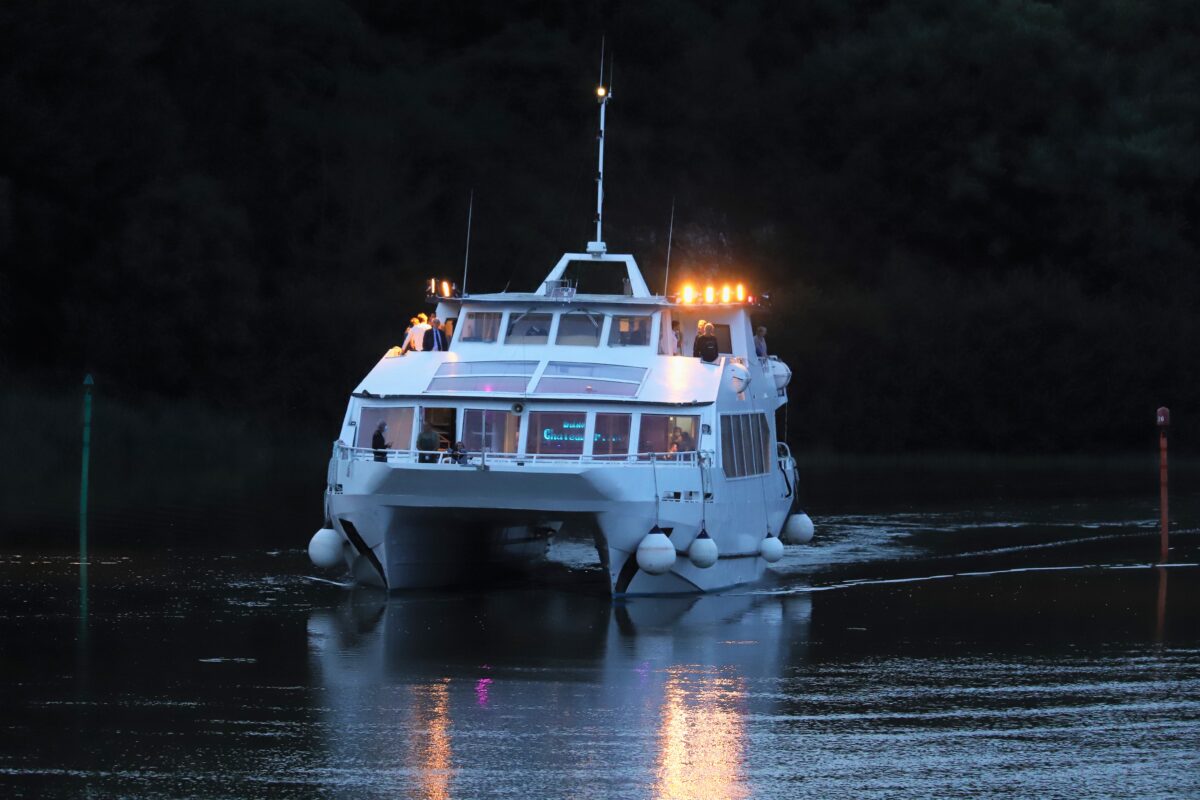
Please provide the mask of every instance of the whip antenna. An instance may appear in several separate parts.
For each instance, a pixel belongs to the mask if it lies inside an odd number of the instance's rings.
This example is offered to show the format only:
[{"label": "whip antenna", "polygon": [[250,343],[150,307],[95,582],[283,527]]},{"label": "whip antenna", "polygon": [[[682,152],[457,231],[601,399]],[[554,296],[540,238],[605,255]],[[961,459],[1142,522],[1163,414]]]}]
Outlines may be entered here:
[{"label": "whip antenna", "polygon": [[464,297],[467,295],[467,281],[468,271],[471,230],[473,210],[473,187],[470,194],[467,225],[466,242],[464,260],[464,269],[462,285],[460,295]]},{"label": "whip antenna", "polygon": [[672,202],[668,236],[666,258],[666,267],[664,277],[664,290],[663,295],[667,296],[668,292],[669,270],[671,251],[671,246],[673,235],[673,223],[675,211],[675,199],[673,196]]}]

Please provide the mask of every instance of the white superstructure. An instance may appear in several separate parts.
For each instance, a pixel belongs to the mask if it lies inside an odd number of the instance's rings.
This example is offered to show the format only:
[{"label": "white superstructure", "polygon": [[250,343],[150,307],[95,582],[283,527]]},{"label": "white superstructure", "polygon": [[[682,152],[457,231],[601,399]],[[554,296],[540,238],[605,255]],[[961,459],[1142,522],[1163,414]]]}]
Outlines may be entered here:
[{"label": "white superstructure", "polygon": [[[756,358],[749,309],[753,306],[742,287],[675,298],[652,295],[632,256],[608,253],[597,222],[597,238],[581,253],[565,253],[535,292],[456,296],[433,282],[437,318],[454,322],[448,351],[387,353],[353,392],[329,466],[326,496],[327,525],[309,544],[314,561],[328,567],[345,561],[359,580],[395,589],[454,584],[505,562],[543,556],[549,536],[568,531],[591,533],[614,594],[661,594],[709,591],[755,580],[783,552],[779,540],[795,498],[795,463],[776,432],[776,410],[785,403],[790,370],[776,358]],[[711,364],[691,355],[700,319],[713,323],[721,354]],[[419,450],[420,433],[427,425],[437,435],[437,446]],[[601,110],[610,97],[600,90]]]}]

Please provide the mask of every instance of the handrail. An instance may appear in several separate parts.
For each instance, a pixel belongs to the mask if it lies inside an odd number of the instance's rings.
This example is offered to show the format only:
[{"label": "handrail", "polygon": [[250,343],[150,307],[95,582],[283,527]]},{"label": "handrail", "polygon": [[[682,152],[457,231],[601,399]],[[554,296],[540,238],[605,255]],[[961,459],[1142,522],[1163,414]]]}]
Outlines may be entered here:
[{"label": "handrail", "polygon": [[[522,466],[533,464],[553,464],[557,465],[580,464],[603,466],[638,464],[648,465],[653,462],[660,466],[691,465],[705,458],[705,454],[692,451],[671,453],[665,452],[604,455],[541,454],[537,453],[499,453],[490,451],[464,451],[467,463],[473,465],[502,463]],[[460,465],[448,457],[448,451],[440,450],[429,451],[415,450],[376,450],[372,448],[350,446],[339,443],[334,445],[335,458],[341,461],[379,461],[391,464],[419,462],[422,455],[434,457],[425,463]],[[376,455],[384,455],[383,459],[378,459]]]}]

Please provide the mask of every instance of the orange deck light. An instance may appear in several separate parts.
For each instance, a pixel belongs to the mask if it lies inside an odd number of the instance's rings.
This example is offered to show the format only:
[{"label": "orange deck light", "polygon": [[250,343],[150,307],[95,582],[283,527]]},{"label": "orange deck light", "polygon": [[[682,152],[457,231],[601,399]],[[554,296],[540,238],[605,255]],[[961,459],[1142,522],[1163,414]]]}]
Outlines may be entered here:
[{"label": "orange deck light", "polygon": [[686,304],[690,304],[695,301],[696,293],[695,289],[690,283],[684,285],[682,292],[683,302]]},{"label": "orange deck light", "polygon": [[447,298],[451,296],[450,285],[447,280],[442,280],[442,296]]},{"label": "orange deck light", "polygon": [[725,285],[722,290],[722,302],[727,304],[731,302],[732,293],[731,289],[729,285]]},{"label": "orange deck light", "polygon": [[706,287],[705,292],[705,302],[710,304],[714,302],[715,298],[715,289],[711,285]]},{"label": "orange deck light", "polygon": [[736,298],[739,303],[745,300],[745,289],[743,284],[738,283],[736,287]]}]

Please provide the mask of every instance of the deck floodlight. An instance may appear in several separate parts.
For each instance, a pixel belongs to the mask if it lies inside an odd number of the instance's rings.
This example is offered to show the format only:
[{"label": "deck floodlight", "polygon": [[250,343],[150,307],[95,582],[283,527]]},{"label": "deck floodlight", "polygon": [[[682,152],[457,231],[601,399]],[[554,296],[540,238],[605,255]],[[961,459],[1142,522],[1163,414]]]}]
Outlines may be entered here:
[{"label": "deck floodlight", "polygon": [[729,285],[725,285],[722,290],[722,302],[727,304],[731,302],[732,293],[731,289]]},{"label": "deck floodlight", "polygon": [[714,303],[715,299],[715,291],[713,286],[710,285],[705,288],[705,302],[709,304]]},{"label": "deck floodlight", "polygon": [[738,302],[743,302],[745,299],[745,289],[743,283],[738,283],[736,287],[736,298]]},{"label": "deck floodlight", "polygon": [[684,304],[690,304],[695,301],[696,293],[695,288],[690,284],[685,284],[682,291],[682,296]]}]

